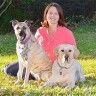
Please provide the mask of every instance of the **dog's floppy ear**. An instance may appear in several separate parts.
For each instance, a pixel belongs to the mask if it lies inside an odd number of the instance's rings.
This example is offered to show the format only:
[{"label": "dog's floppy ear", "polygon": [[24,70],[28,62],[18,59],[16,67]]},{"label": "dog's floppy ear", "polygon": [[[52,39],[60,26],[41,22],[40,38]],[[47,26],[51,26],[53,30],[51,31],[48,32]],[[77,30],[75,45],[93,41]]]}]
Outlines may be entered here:
[{"label": "dog's floppy ear", "polygon": [[13,27],[20,21],[16,20],[12,20],[9,22],[11,22]]},{"label": "dog's floppy ear", "polygon": [[75,45],[74,50],[74,58],[77,59],[80,54],[80,52]]},{"label": "dog's floppy ear", "polygon": [[55,56],[58,57],[59,53],[58,54],[59,47],[59,46],[55,48],[54,53],[55,51]]},{"label": "dog's floppy ear", "polygon": [[31,20],[25,20],[24,22],[30,27],[33,23],[33,21]]}]

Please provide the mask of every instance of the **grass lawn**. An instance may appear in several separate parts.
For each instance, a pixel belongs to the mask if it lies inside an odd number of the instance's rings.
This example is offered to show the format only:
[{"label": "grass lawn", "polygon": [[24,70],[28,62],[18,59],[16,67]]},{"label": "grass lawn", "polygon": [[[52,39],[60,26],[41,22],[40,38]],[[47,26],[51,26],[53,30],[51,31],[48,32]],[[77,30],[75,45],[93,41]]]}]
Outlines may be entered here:
[{"label": "grass lawn", "polygon": [[77,86],[73,89],[69,89],[57,87],[51,88],[41,88],[42,82],[41,83],[34,81],[30,80],[29,85],[25,88],[21,88],[21,84],[19,85],[14,85],[14,83],[16,80],[16,78],[14,77],[9,76],[3,73],[2,70],[3,66],[7,64],[16,60],[17,60],[17,57],[15,51],[15,47],[16,39],[14,35],[15,34],[0,35],[0,70],[1,68],[0,77],[0,96],[96,96],[96,42],[96,25],[92,26],[85,26],[78,28],[75,31],[74,29],[74,34],[76,38],[77,44],[78,47],[81,53],[79,59],[80,62],[83,68],[84,72],[86,76],[86,81],[82,83],[77,83]]}]

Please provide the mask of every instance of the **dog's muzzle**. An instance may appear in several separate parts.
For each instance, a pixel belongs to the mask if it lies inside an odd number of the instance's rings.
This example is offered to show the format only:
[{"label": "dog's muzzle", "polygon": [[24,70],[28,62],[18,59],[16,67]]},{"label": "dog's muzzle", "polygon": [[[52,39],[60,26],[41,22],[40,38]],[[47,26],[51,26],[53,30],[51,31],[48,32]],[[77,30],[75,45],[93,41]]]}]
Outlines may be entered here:
[{"label": "dog's muzzle", "polygon": [[65,61],[68,61],[68,57],[70,56],[66,55],[65,56]]},{"label": "dog's muzzle", "polygon": [[19,34],[19,36],[22,38],[19,40],[23,41],[25,39],[26,35],[27,34],[23,31],[22,30]]}]

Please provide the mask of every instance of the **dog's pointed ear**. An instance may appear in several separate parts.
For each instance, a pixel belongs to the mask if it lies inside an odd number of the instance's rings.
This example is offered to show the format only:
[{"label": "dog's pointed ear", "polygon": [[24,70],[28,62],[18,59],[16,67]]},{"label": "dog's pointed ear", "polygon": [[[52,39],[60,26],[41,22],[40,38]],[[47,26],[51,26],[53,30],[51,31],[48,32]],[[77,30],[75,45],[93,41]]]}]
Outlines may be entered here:
[{"label": "dog's pointed ear", "polygon": [[24,22],[30,27],[33,23],[33,21],[31,20],[25,20]]},{"label": "dog's pointed ear", "polygon": [[76,48],[78,47],[74,46],[74,58],[77,59],[80,54],[80,51]]},{"label": "dog's pointed ear", "polygon": [[16,20],[12,20],[9,22],[11,22],[13,27],[20,21]]}]

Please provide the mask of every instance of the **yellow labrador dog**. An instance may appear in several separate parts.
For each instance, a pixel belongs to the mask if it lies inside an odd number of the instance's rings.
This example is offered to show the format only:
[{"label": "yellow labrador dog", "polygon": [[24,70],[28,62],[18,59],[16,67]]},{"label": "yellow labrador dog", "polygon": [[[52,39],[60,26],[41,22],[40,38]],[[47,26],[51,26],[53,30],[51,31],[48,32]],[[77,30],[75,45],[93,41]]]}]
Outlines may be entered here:
[{"label": "yellow labrador dog", "polygon": [[29,24],[30,22],[28,21],[20,22],[16,20],[12,20],[11,23],[12,21],[12,25],[14,29],[16,37],[17,37],[17,41],[16,48],[17,53],[19,62],[19,69],[17,74],[17,78],[18,78],[16,82],[16,84],[22,79],[23,69],[26,68],[25,76],[24,80],[24,84],[22,85],[26,85],[27,82],[28,84],[29,76],[30,71],[32,75],[34,75],[35,78],[39,80],[47,80],[51,74],[52,66],[52,65],[44,50],[40,47],[34,36],[32,34],[28,25],[31,25]]},{"label": "yellow labrador dog", "polygon": [[47,82],[45,82],[44,86],[53,86],[58,85],[62,87],[66,87],[71,88],[75,87],[75,83],[78,81],[84,81],[85,79],[84,74],[83,76],[82,70],[80,64],[76,59],[79,54],[79,50],[73,45],[68,44],[65,44],[61,45],[57,48],[56,49],[57,58],[54,63],[52,69],[52,75]]}]

